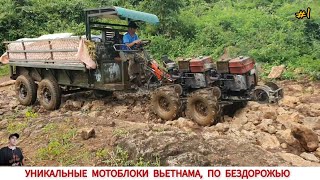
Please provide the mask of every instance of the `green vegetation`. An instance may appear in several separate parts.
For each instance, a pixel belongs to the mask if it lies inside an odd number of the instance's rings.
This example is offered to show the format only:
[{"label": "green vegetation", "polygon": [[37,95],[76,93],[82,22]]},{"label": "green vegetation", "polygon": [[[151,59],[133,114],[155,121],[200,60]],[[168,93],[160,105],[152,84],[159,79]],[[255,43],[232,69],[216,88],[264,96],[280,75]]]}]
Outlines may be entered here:
[{"label": "green vegetation", "polygon": [[[160,160],[156,157],[151,160],[153,161],[147,161],[142,158],[135,159],[129,158],[129,152],[119,147],[117,147],[113,150],[110,151],[104,148],[97,149],[96,151],[91,152],[82,144],[77,141],[77,133],[76,129],[69,129],[70,126],[66,124],[59,126],[53,123],[48,123],[42,130],[46,135],[49,139],[48,144],[38,149],[36,156],[37,160],[41,162],[49,161],[53,161],[58,163],[63,166],[78,165],[82,163],[86,165],[90,163],[95,163],[100,162],[106,166],[160,166]],[[124,131],[120,131],[123,133],[116,133],[119,137],[124,135]],[[72,154],[69,153],[72,152]]]},{"label": "green vegetation", "polygon": [[17,122],[13,120],[11,120],[8,122],[7,131],[9,133],[21,133],[28,125],[28,123],[26,122]]},{"label": "green vegetation", "polygon": [[37,118],[38,116],[39,115],[35,112],[34,111],[31,107],[28,107],[27,112],[26,110],[25,117],[28,119]]},{"label": "green vegetation", "polygon": [[0,66],[0,77],[3,76],[9,75],[9,66],[7,65],[3,66]]},{"label": "green vegetation", "polygon": [[[79,148],[76,144],[72,142],[74,139],[76,135],[76,130],[74,129],[69,130],[65,132],[61,133],[63,131],[59,131],[56,126],[52,124],[48,124],[42,129],[47,133],[49,133],[50,137],[49,142],[46,146],[39,149],[38,148],[37,154],[37,158],[41,161],[45,160],[49,160],[51,161],[53,160],[58,162],[62,165],[75,165],[81,161],[85,161],[86,159],[88,162],[89,154],[83,150],[79,150]],[[72,155],[69,153],[72,152]]]},{"label": "green vegetation", "polygon": [[116,147],[115,150],[110,153],[107,152],[109,151],[103,150],[97,151],[97,157],[103,158],[105,160],[101,161],[107,166],[160,166],[160,159],[156,157],[153,161],[146,161],[141,157],[135,160],[131,160],[129,157],[128,151],[125,150],[119,147]]},{"label": "green vegetation", "polygon": [[[155,58],[159,59],[164,54],[168,54],[171,58],[205,55],[209,55],[217,60],[223,53],[227,48],[230,56],[245,55],[251,56],[261,63],[266,63],[264,69],[269,72],[272,65],[286,64],[287,72],[282,76],[285,78],[294,79],[305,73],[314,79],[320,79],[320,15],[320,1],[306,0],[244,0],[240,1],[226,0],[165,0],[161,1],[145,0],[90,0],[86,1],[76,0],[60,0],[56,1],[46,0],[30,0],[26,1],[6,0],[0,0],[0,41],[7,40],[13,40],[24,37],[34,37],[49,33],[72,32],[79,35],[84,33],[82,8],[116,5],[147,12],[151,12],[159,16],[161,23],[157,28],[147,25],[142,25],[139,32],[140,37],[152,39],[150,49]],[[311,7],[311,18],[297,19],[294,13],[302,9],[306,11],[307,7]],[[295,71],[300,68],[299,73]]]},{"label": "green vegetation", "polygon": [[115,136],[124,137],[128,135],[130,133],[124,129],[116,129],[113,131],[113,135]]},{"label": "green vegetation", "polygon": [[[18,110],[16,112],[14,109],[14,113],[10,116],[8,117],[8,121],[7,132],[12,133],[21,133],[29,126],[33,119],[38,117],[38,114],[34,112],[34,110],[30,107],[29,106],[26,110],[26,111],[23,115],[23,112]],[[24,115],[24,119],[21,121],[17,121],[17,119],[19,115],[22,115],[22,118]]]},{"label": "green vegetation", "polygon": [[58,127],[58,125],[53,123],[47,123],[49,124],[45,125],[45,128],[44,126],[42,130],[47,134],[50,132],[51,132],[57,129]]}]

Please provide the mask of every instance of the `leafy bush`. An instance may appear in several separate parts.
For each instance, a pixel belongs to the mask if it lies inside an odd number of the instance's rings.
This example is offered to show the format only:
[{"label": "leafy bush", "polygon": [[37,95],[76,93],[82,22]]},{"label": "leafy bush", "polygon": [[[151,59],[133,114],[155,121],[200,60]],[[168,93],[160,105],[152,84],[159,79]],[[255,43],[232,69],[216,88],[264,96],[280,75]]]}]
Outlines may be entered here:
[{"label": "leafy bush", "polygon": [[38,114],[37,113],[33,111],[33,109],[29,107],[25,113],[25,117],[28,119],[37,118],[38,116]]},{"label": "leafy bush", "polygon": [[7,65],[3,66],[0,66],[0,78],[1,76],[5,76],[9,75],[9,66]]},{"label": "leafy bush", "polygon": [[[82,8],[116,5],[153,13],[159,16],[161,23],[157,28],[147,25],[142,25],[139,34],[141,38],[150,38],[152,42],[150,49],[153,55],[158,59],[164,54],[168,54],[171,58],[204,55],[210,55],[217,60],[228,47],[230,56],[247,55],[253,57],[259,62],[265,62],[272,65],[286,64],[288,71],[286,77],[296,76],[293,70],[303,64],[303,73],[316,77],[319,73],[320,47],[320,17],[316,15],[320,13],[320,1],[304,0],[276,0],[244,0],[240,1],[222,0],[167,0],[163,1],[139,0],[116,0],[106,1],[90,0],[86,1],[76,0],[60,0],[56,1],[46,0],[39,0],[19,1],[9,0],[0,4],[0,33],[0,40],[13,40],[24,37],[35,37],[46,33],[71,32],[78,34],[84,34],[84,20]],[[311,19],[305,19],[299,20],[295,18],[294,13],[311,6]]]}]

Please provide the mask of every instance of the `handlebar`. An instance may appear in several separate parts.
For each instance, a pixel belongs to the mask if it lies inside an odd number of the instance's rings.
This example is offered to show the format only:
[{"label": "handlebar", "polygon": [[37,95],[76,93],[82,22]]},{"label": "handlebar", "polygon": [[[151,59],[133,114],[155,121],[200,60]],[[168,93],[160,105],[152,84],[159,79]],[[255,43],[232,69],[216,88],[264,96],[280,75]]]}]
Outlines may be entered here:
[{"label": "handlebar", "polygon": [[144,46],[147,45],[151,43],[151,40],[141,40],[141,44],[139,44]]},{"label": "handlebar", "polygon": [[[125,44],[114,44],[113,46],[114,50],[120,52],[118,51],[127,52],[137,52],[140,50],[134,50],[129,47]],[[126,47],[126,49],[122,49],[122,47]]]},{"label": "handlebar", "polygon": [[[114,44],[113,47],[115,51],[130,52],[137,52],[141,50],[143,46],[145,46],[151,43],[151,40],[141,40],[141,43],[138,45],[141,46],[137,48],[139,49],[132,49],[125,44]],[[121,47],[126,47],[124,48]]]}]

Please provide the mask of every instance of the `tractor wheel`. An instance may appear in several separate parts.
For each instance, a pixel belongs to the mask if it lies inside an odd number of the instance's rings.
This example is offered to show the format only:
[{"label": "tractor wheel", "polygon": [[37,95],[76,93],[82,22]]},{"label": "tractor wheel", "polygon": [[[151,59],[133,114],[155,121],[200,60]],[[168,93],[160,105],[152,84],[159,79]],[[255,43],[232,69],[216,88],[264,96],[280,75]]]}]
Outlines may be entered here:
[{"label": "tractor wheel", "polygon": [[61,103],[61,90],[58,83],[54,80],[48,79],[44,79],[39,83],[38,94],[38,98],[40,103],[45,109],[50,110],[55,110],[59,108]]},{"label": "tractor wheel", "polygon": [[[272,82],[266,82],[265,85],[269,87],[274,91],[279,89],[279,86],[276,84]],[[282,97],[283,99],[284,95],[283,91],[279,91],[279,94],[278,94],[281,99]]]},{"label": "tractor wheel", "polygon": [[97,90],[93,90],[93,93],[96,98],[104,98],[110,96],[114,95],[113,94],[113,92],[111,91]]},{"label": "tractor wheel", "polygon": [[186,113],[189,118],[193,120],[197,123],[202,126],[208,126],[212,125],[215,121],[219,114],[219,107],[217,103],[217,99],[213,94],[211,90],[201,89],[203,90],[198,90],[193,93],[188,97],[187,102],[187,106]]},{"label": "tractor wheel", "polygon": [[151,96],[151,103],[154,113],[158,115],[161,118],[165,120],[172,120],[176,118],[180,110],[180,100],[179,96],[175,91],[175,89],[171,87],[160,87],[153,92]]},{"label": "tractor wheel", "polygon": [[18,101],[20,102],[20,104],[27,106],[34,104],[36,100],[37,96],[37,90],[36,85],[32,78],[28,75],[20,75],[16,80],[15,85],[15,89]]}]

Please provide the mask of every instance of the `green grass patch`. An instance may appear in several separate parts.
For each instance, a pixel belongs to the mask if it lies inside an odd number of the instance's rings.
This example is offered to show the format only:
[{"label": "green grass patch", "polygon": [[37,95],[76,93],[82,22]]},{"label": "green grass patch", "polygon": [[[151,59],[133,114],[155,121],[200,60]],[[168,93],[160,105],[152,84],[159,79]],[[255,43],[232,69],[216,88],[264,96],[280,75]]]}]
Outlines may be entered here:
[{"label": "green grass patch", "polygon": [[123,129],[116,129],[113,131],[113,135],[116,136],[123,137],[127,136],[129,132],[127,130]]},{"label": "green grass patch", "polygon": [[[59,162],[60,165],[64,165],[66,166],[71,165],[75,165],[79,162],[81,161],[88,160],[89,153],[88,153],[83,150],[79,150],[79,148],[76,144],[71,141],[75,139],[76,133],[76,129],[71,129],[66,132],[62,133],[59,131],[61,133],[54,133],[54,137],[50,138],[49,142],[46,146],[39,149],[38,148],[37,154],[36,156],[39,161],[48,160],[52,161],[53,160]],[[44,131],[47,132],[52,132],[54,129],[58,131],[58,130],[54,124],[48,124],[48,125],[44,127]]]},{"label": "green grass patch", "polygon": [[52,123],[47,123],[49,124],[45,125],[45,128],[44,126],[42,130],[47,134],[50,132],[51,132],[57,129],[58,127],[56,124]]},{"label": "green grass patch", "polygon": [[1,76],[5,76],[9,75],[10,70],[9,69],[9,65],[3,65],[5,66],[0,66],[0,78]]},{"label": "green grass patch", "polygon": [[28,120],[31,119],[39,117],[37,116],[39,115],[35,112],[34,111],[31,107],[28,107],[27,111],[25,112],[25,116]]},{"label": "green grass patch", "polygon": [[7,130],[7,132],[11,133],[9,134],[14,133],[21,133],[28,125],[28,123],[26,122],[18,122],[14,120],[10,120],[8,123]]},{"label": "green grass patch", "polygon": [[137,159],[131,159],[130,160],[128,151],[125,150],[120,147],[117,146],[112,152],[103,151],[99,151],[99,153],[100,157],[102,153],[100,152],[103,152],[103,157],[105,157],[104,161],[103,159],[102,162],[107,166],[161,166],[160,159],[161,158],[155,157],[153,161],[148,161],[141,157]]}]

